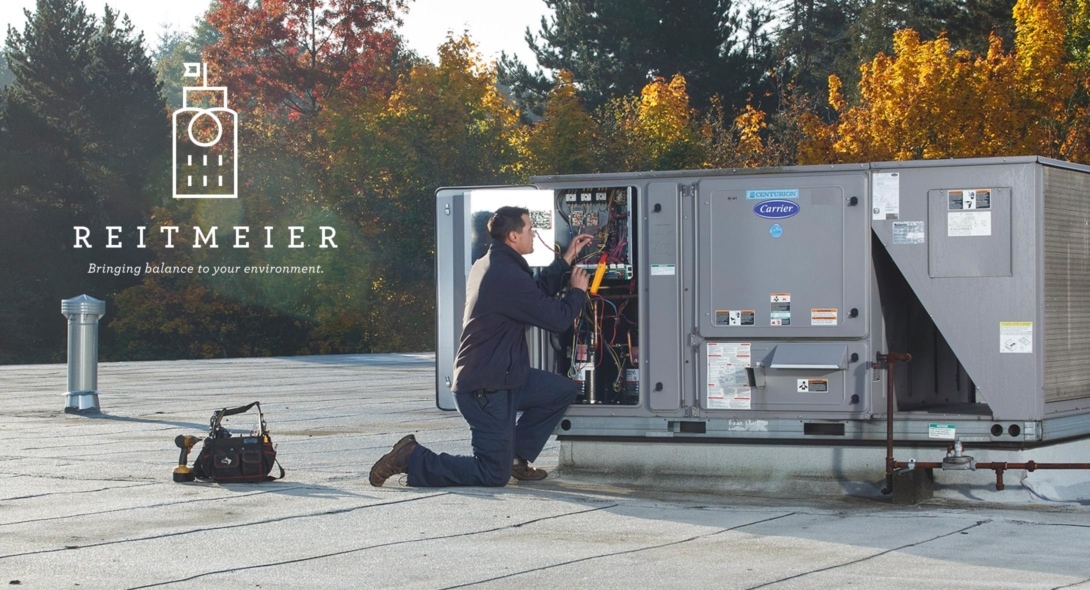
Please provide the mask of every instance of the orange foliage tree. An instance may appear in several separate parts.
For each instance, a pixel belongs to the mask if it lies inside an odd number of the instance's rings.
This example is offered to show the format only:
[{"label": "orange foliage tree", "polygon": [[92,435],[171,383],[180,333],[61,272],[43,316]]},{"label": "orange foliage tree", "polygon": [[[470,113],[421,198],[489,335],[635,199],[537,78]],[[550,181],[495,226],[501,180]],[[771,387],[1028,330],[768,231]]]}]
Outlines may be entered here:
[{"label": "orange foliage tree", "polygon": [[809,119],[810,136],[800,147],[800,163],[846,162],[1035,154],[1078,160],[1085,159],[1085,149],[1073,127],[1079,119],[1070,101],[1076,89],[1076,69],[1068,59],[1064,32],[1068,22],[1060,0],[1020,0],[1015,4],[1016,40],[1013,52],[1005,52],[998,38],[993,36],[987,54],[975,56],[966,50],[954,50],[944,36],[924,43],[915,31],[906,29],[894,34],[894,56],[880,55],[862,66],[858,104],[849,105],[835,76],[830,78],[829,101],[840,117],[831,126]]},{"label": "orange foliage tree", "polygon": [[239,102],[256,102],[271,110],[284,109],[289,117],[308,117],[318,113],[333,93],[373,91],[392,82],[390,71],[398,46],[398,40],[390,25],[398,23],[397,11],[405,7],[405,0],[367,0],[354,2],[301,0],[267,0],[256,3],[246,0],[217,0],[215,7],[207,15],[208,21],[221,35],[217,42],[206,49],[205,55],[213,64],[217,82],[230,87]]}]

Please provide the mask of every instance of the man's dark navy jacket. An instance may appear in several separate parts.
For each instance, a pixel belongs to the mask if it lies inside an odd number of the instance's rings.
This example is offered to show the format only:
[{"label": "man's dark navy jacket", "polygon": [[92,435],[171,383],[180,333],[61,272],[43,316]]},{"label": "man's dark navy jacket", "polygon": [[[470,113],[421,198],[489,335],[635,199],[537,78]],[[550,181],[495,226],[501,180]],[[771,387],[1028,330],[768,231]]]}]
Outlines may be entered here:
[{"label": "man's dark navy jacket", "polygon": [[585,302],[586,293],[579,289],[571,289],[562,297],[556,297],[562,286],[564,275],[571,268],[563,258],[558,258],[535,278],[524,257],[505,243],[494,240],[487,253],[473,264],[468,279],[463,329],[454,369],[453,391],[457,393],[518,388],[526,383],[530,369],[526,330],[531,325],[553,332],[562,332],[571,326]]}]

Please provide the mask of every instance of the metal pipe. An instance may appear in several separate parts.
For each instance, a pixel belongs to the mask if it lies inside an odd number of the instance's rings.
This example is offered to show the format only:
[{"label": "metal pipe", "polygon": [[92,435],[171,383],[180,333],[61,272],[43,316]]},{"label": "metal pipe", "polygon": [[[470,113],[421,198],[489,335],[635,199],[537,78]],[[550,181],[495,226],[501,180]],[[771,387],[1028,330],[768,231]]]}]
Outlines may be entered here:
[{"label": "metal pipe", "polygon": [[884,495],[892,492],[892,485],[895,459],[893,455],[894,401],[894,363],[898,361],[910,362],[912,358],[910,354],[891,352],[886,354],[879,353],[876,358],[877,362],[872,366],[876,370],[880,370],[882,363],[885,363],[887,385],[886,398],[887,405],[886,414],[887,429],[886,446],[887,450],[886,463],[886,488],[881,491]]},{"label": "metal pipe", "polygon": [[[887,404],[886,419],[887,425],[886,452],[886,488],[881,491],[886,495],[892,493],[893,474],[895,470],[904,468],[915,469],[946,469],[944,462],[896,461],[893,454],[894,380],[894,363],[898,361],[911,362],[911,354],[890,352],[886,354],[879,353],[872,368],[880,371],[885,363],[887,384],[886,399]],[[988,469],[995,471],[996,477],[996,489],[1002,491],[1005,487],[1003,478],[1005,470],[1024,469],[1031,472],[1040,469],[1090,469],[1090,463],[1038,463],[1032,460],[1021,463],[995,462],[974,463],[969,456],[965,467],[969,470]],[[961,458],[962,444],[959,439],[950,450],[957,456]]]},{"label": "metal pipe", "polygon": [[[992,470],[996,471],[996,489],[1000,491],[1005,489],[1003,474],[1006,470],[1014,470],[1023,469],[1032,472],[1038,469],[1083,470],[1090,470],[1090,463],[1039,463],[1032,460],[1020,463],[994,462],[973,463],[973,469]],[[940,462],[911,462],[893,461],[893,469],[907,468],[932,469],[942,469],[944,465]]]},{"label": "metal pipe", "polygon": [[68,320],[68,388],[65,413],[92,414],[100,412],[99,398],[97,390],[98,336],[98,322],[105,313],[105,302],[86,295],[61,301],[61,312]]}]

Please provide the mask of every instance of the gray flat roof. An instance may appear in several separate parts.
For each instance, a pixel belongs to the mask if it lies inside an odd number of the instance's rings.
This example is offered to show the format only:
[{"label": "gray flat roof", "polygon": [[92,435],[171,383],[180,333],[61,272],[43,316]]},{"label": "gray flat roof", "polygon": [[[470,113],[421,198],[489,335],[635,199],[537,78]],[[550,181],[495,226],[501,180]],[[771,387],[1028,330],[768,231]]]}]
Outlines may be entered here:
[{"label": "gray flat roof", "polygon": [[[953,504],[940,498],[920,506],[898,507],[876,498],[675,493],[554,475],[542,482],[497,488],[415,489],[392,482],[376,489],[365,481],[370,465],[406,432],[440,452],[468,453],[470,433],[458,415],[434,408],[434,356],[421,354],[341,356],[100,364],[101,417],[64,414],[66,370],[63,365],[3,366],[0,374],[0,583],[26,588],[479,588],[746,588],[935,587],[1050,588],[1089,584],[1090,499],[1042,505]],[[282,481],[260,484],[173,483],[170,475],[178,460],[175,435],[203,435],[213,409],[260,400],[287,477]],[[553,441],[537,465],[555,467],[559,446]],[[232,418],[233,426],[246,427],[245,415]]]}]

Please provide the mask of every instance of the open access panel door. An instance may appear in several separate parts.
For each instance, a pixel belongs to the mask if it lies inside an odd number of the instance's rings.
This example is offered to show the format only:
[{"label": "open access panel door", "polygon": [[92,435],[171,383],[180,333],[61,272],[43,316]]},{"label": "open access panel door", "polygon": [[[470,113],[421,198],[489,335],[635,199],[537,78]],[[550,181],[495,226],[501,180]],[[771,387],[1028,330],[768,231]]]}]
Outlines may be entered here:
[{"label": "open access panel door", "polygon": [[[456,410],[452,389],[454,361],[460,339],[465,305],[466,281],[472,264],[486,252],[491,242],[486,225],[495,210],[503,206],[517,206],[529,209],[532,224],[544,243],[554,244],[555,220],[552,190],[538,190],[533,187],[494,187],[490,188],[442,188],[436,192],[436,216],[436,275],[437,283],[436,304],[437,324],[436,339],[436,404],[439,409]],[[526,258],[531,267],[547,266],[554,258],[554,253],[540,246]]]}]

